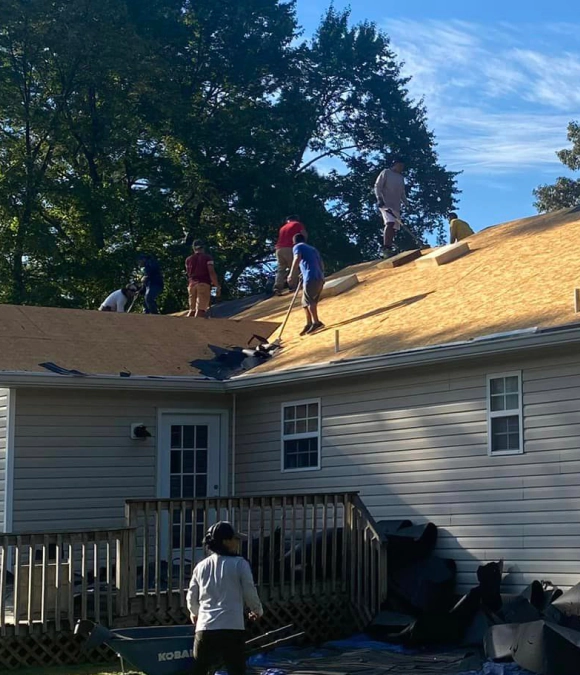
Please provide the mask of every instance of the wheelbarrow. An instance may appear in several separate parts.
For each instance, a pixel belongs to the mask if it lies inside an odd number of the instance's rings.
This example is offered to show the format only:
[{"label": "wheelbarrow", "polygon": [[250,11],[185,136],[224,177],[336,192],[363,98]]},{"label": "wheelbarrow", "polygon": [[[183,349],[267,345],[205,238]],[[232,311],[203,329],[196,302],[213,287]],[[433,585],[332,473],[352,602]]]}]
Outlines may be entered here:
[{"label": "wheelbarrow", "polygon": [[[75,634],[88,637],[84,646],[85,650],[93,649],[105,644],[117,654],[121,662],[122,673],[126,673],[125,664],[148,675],[190,675],[193,668],[193,644],[195,629],[194,625],[142,627],[116,630],[111,630],[87,620],[80,620],[75,627]],[[246,642],[248,656],[254,653],[269,651],[303,636],[304,632],[291,634],[281,638],[284,633],[292,632],[293,628],[291,624],[282,628],[268,632]],[[266,638],[269,642],[263,643]]]}]

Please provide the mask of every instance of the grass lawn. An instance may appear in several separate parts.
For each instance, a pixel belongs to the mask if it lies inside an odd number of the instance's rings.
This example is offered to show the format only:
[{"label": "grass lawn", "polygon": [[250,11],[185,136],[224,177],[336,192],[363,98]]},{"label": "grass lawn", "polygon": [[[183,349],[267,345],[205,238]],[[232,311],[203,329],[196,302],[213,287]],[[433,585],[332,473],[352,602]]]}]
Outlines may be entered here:
[{"label": "grass lawn", "polygon": [[102,666],[67,666],[52,668],[38,668],[13,671],[16,675],[122,675],[119,666],[113,665],[104,665]]}]

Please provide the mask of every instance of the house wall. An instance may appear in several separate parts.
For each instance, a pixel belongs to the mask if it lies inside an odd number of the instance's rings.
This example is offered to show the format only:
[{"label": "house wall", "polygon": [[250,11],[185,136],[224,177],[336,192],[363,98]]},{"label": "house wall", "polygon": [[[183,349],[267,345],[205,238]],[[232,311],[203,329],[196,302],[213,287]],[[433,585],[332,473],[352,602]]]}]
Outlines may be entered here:
[{"label": "house wall", "polygon": [[[13,530],[18,532],[69,529],[111,528],[124,526],[124,501],[129,498],[157,498],[156,442],[158,409],[203,411],[208,409],[229,408],[229,397],[218,395],[142,392],[18,389],[16,404],[15,437]],[[130,424],[136,422],[145,423],[153,437],[143,441],[130,440]]]},{"label": "house wall", "polygon": [[[238,396],[237,433],[237,493],[241,495],[309,491],[358,491],[376,519],[409,518],[416,522],[432,521],[440,527],[439,554],[457,560],[460,591],[476,583],[475,571],[481,562],[505,558],[508,585],[520,587],[537,577],[564,586],[580,582],[580,355],[564,354],[557,356],[542,356],[442,370],[421,370],[402,375],[372,375],[296,389],[264,390],[251,396]],[[486,374],[522,369],[523,385],[525,454],[512,456],[487,456]],[[322,467],[319,471],[282,473],[280,467],[281,433],[281,402],[320,396],[322,409]]]},{"label": "house wall", "polygon": [[7,447],[8,415],[8,408],[9,390],[0,388],[0,532],[4,531],[6,489],[6,469]]}]

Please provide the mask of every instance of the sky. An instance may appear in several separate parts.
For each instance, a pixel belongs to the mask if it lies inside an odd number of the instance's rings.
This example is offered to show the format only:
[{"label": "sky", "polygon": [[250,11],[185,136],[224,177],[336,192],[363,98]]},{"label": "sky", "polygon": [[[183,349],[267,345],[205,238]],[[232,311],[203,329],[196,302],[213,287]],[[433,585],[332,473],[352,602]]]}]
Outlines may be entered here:
[{"label": "sky", "polygon": [[[424,98],[428,112],[428,123],[436,138],[440,160],[448,169],[463,172],[458,178],[459,196],[458,213],[477,230],[498,223],[535,214],[533,189],[562,175],[571,175],[559,161],[555,152],[568,146],[566,132],[568,121],[580,119],[580,6],[569,0],[536,0],[535,4],[517,0],[407,0],[403,2],[378,2],[374,0],[333,0],[337,9],[351,6],[353,21],[372,20],[389,34],[394,52],[404,64],[403,73],[413,78],[408,88],[413,99]],[[313,32],[328,4],[328,0],[297,0],[298,19],[308,35]]]}]

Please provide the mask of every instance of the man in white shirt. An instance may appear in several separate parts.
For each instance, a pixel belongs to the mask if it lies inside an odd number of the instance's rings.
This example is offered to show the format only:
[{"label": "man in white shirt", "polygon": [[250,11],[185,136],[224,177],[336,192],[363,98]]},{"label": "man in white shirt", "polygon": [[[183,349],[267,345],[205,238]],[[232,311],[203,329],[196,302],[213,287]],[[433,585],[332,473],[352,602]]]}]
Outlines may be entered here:
[{"label": "man in white shirt", "polygon": [[249,611],[248,616],[252,621],[262,616],[263,610],[253,579],[249,562],[238,553],[240,536],[229,522],[220,521],[209,529],[204,541],[209,555],[195,567],[187,595],[187,605],[196,629],[194,648],[194,666],[193,675],[208,675],[214,667],[223,664],[230,675],[244,675],[246,670],[245,623],[245,609]]},{"label": "man in white shirt", "polygon": [[114,292],[109,295],[99,308],[99,311],[120,312],[122,313],[126,311],[127,306],[139,292],[139,289],[136,284],[128,284],[127,286]]},{"label": "man in white shirt", "polygon": [[375,193],[377,200],[377,204],[383,218],[384,225],[383,240],[383,257],[388,257],[393,254],[393,241],[396,233],[400,228],[400,214],[402,205],[407,205],[406,187],[403,173],[405,166],[401,159],[395,158],[390,168],[382,171],[375,182]]}]

